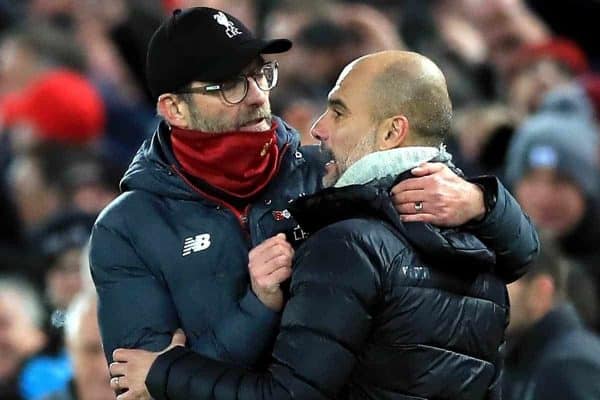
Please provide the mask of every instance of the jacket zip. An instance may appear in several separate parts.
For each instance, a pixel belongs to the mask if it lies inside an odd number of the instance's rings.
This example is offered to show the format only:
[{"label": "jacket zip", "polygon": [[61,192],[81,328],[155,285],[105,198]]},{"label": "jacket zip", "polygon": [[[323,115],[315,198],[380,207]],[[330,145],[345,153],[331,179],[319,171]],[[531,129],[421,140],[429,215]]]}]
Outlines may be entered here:
[{"label": "jacket zip", "polygon": [[195,192],[205,198],[216,203],[218,205],[226,208],[232,212],[236,218],[243,229],[246,230],[247,228],[247,211],[249,208],[249,204],[245,209],[243,213],[241,213],[233,206],[217,197],[211,195],[203,191],[197,187],[184,176],[175,165],[171,165],[171,170],[175,173]]}]

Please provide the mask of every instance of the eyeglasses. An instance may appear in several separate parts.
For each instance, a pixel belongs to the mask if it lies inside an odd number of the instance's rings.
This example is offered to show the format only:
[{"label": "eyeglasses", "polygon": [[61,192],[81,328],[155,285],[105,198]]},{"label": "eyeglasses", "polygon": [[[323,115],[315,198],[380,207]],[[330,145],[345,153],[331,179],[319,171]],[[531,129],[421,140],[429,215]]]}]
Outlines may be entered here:
[{"label": "eyeglasses", "polygon": [[247,95],[249,87],[248,79],[251,78],[255,81],[259,89],[263,91],[269,91],[276,86],[278,79],[278,65],[277,61],[272,61],[264,64],[261,68],[247,75],[241,75],[233,79],[219,83],[210,84],[203,86],[188,88],[174,92],[181,94],[185,93],[208,94],[219,92],[226,103],[234,105],[242,102]]}]

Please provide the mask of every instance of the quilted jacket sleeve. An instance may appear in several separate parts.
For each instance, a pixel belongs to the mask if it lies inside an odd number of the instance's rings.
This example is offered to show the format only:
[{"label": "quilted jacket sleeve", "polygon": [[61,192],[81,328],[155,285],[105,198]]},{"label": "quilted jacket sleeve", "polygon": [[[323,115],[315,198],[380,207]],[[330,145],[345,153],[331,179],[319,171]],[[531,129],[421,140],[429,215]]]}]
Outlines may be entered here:
[{"label": "quilted jacket sleeve", "polygon": [[524,214],[519,204],[496,177],[480,177],[469,181],[483,186],[487,197],[495,197],[495,203],[483,220],[478,223],[472,224],[466,227],[472,232],[484,243],[496,252],[497,266],[496,273],[507,283],[513,282],[525,274],[529,265],[535,258],[539,251],[539,240],[536,230],[528,216]]},{"label": "quilted jacket sleeve", "polygon": [[92,233],[90,253],[90,267],[99,298],[98,309],[99,324],[106,358],[111,363],[113,350],[119,347],[126,348],[137,348],[157,351],[166,347],[170,342],[172,333],[179,325],[176,312],[167,289],[148,269],[140,259],[126,237],[117,231],[97,222]]},{"label": "quilted jacket sleeve", "polygon": [[328,228],[314,235],[296,254],[295,268],[290,290],[291,296],[283,313],[281,330],[277,338],[268,370],[262,373],[254,372],[208,359],[183,348],[176,348],[160,356],[153,365],[147,378],[146,383],[152,396],[158,400],[166,399],[175,400],[212,398],[219,399],[333,399],[347,381],[356,362],[356,358],[368,335],[372,322],[369,310],[374,302],[380,286],[379,276],[368,251],[355,240],[333,232],[328,234]]}]

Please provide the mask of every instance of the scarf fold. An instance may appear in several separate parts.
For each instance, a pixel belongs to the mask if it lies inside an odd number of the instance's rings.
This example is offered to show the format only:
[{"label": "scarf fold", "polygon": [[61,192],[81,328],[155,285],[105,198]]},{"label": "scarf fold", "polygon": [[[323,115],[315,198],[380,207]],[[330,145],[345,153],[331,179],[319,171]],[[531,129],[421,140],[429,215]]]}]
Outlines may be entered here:
[{"label": "scarf fold", "polygon": [[276,132],[277,126],[274,122],[269,130],[258,132],[237,131],[218,133],[210,133],[173,127],[171,131],[171,142],[175,157],[186,173],[207,183],[217,189],[231,196],[241,199],[248,199],[255,195],[265,188],[277,171],[279,155]]},{"label": "scarf fold", "polygon": [[446,151],[445,144],[438,147],[412,146],[399,148],[371,153],[365,156],[349,167],[340,177],[334,185],[336,187],[342,187],[357,184],[364,184],[378,178],[382,178],[388,176],[397,176],[420,165],[425,162],[432,161],[449,162],[453,157]]}]

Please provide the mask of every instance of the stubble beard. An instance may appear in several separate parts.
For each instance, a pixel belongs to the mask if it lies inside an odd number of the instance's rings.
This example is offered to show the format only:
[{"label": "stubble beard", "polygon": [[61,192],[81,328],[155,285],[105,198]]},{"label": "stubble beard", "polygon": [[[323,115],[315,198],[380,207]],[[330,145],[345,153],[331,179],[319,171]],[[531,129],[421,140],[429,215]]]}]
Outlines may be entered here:
[{"label": "stubble beard", "polygon": [[190,111],[190,129],[204,132],[217,133],[230,132],[239,130],[239,128],[250,121],[261,118],[264,118],[270,127],[272,122],[272,116],[269,103],[261,107],[245,110],[239,114],[238,119],[235,121],[220,117],[207,116],[202,113],[199,108],[189,103],[188,108]]},{"label": "stubble beard", "polygon": [[337,158],[330,149],[322,147],[322,151],[326,152],[332,161],[326,164],[325,168],[326,170],[325,174],[322,180],[323,187],[325,188],[334,186],[339,179],[346,171],[349,167],[365,156],[376,151],[376,136],[374,131],[368,134],[363,136],[357,144],[346,154]]}]

